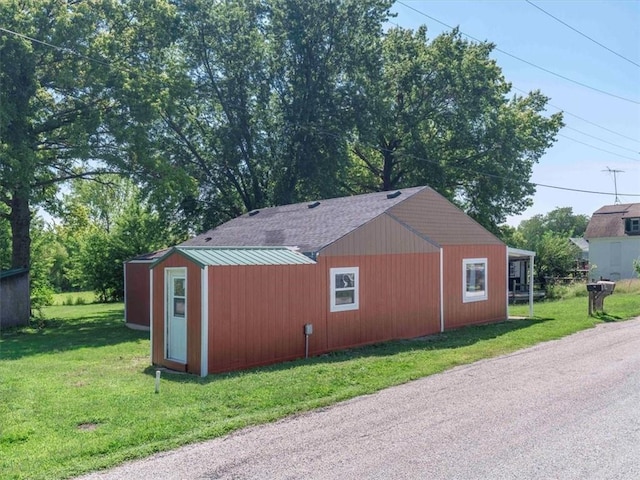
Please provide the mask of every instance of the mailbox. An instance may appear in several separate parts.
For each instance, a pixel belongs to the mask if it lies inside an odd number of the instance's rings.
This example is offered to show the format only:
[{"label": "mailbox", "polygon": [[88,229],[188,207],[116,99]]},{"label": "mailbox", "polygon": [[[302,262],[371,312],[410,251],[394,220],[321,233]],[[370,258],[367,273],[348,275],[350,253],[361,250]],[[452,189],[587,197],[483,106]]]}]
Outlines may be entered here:
[{"label": "mailbox", "polygon": [[601,291],[612,293],[614,293],[613,292],[615,288],[615,282],[609,281],[600,281],[596,283],[601,286]]},{"label": "mailbox", "polygon": [[589,315],[592,315],[596,311],[604,311],[604,301],[605,297],[612,294],[615,288],[615,282],[601,280],[595,283],[587,283],[587,290],[589,293]]},{"label": "mailbox", "polygon": [[602,285],[598,283],[588,283],[587,286],[587,291],[590,292],[597,292],[602,291]]}]

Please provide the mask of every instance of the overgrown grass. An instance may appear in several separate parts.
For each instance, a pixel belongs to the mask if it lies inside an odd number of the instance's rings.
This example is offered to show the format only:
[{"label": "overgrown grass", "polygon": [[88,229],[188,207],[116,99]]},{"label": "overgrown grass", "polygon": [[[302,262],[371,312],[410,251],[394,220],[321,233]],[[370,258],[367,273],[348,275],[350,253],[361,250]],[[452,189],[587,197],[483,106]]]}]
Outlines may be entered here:
[{"label": "overgrown grass", "polygon": [[[44,310],[48,319],[44,328],[2,333],[0,347],[0,478],[21,479],[64,478],[188,443],[218,436],[248,425],[266,422],[443,371],[451,367],[510,352],[544,341],[561,337],[604,321],[611,321],[640,315],[640,297],[636,294],[616,294],[606,300],[608,314],[598,318],[588,318],[586,298],[536,304],[536,318],[468,328],[416,340],[391,342],[253,370],[200,378],[187,375],[163,373],[160,394],[154,394],[154,371],[149,365],[149,342],[146,333],[127,329],[122,322],[122,304],[67,306],[50,307]],[[526,314],[528,306],[512,307],[512,314]]]},{"label": "overgrown grass", "polygon": [[61,306],[84,305],[93,303],[96,301],[94,292],[90,291],[83,291],[81,292],[71,292],[55,294],[53,295],[53,299],[52,306]]},{"label": "overgrown grass", "polygon": [[[578,297],[587,297],[588,293],[586,287],[586,282],[576,282],[568,285],[560,285],[560,284],[549,287],[552,291],[552,297],[556,299],[566,299]],[[615,293],[640,293],[640,279],[624,279],[616,282]]]}]

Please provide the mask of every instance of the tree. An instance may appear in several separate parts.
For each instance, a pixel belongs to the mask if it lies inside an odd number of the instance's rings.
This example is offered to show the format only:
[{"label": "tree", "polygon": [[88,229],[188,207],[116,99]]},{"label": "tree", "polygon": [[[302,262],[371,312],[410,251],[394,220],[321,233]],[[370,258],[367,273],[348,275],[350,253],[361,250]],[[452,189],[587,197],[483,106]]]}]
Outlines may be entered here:
[{"label": "tree", "polygon": [[184,30],[181,52],[187,71],[175,84],[174,99],[165,112],[166,134],[158,137],[172,163],[189,174],[198,185],[181,204],[182,210],[203,218],[199,228],[209,228],[240,213],[267,205],[287,203],[308,198],[333,196],[341,191],[339,179],[347,161],[346,139],[354,131],[359,83],[377,57],[383,23],[388,16],[389,0],[346,0],[327,2],[284,0],[233,2],[200,1],[179,3]]},{"label": "tree", "polygon": [[579,236],[583,234],[589,221],[588,217],[584,215],[574,215],[571,207],[559,207],[544,215],[538,214],[527,220],[523,220],[515,231],[504,230],[510,244],[516,247],[536,251],[535,272],[538,282],[545,286],[547,277],[567,277],[575,268],[575,263],[580,253],[579,248],[569,241],[570,237]]},{"label": "tree", "polygon": [[[6,270],[10,268],[11,264],[11,231],[9,222],[4,218],[0,217],[0,270]],[[0,210],[2,207],[0,204]]]},{"label": "tree", "polygon": [[486,227],[496,232],[507,215],[518,213],[530,205],[534,187],[529,183],[532,167],[552,143],[562,124],[562,114],[543,117],[548,98],[536,91],[524,97],[516,95],[508,98],[511,88],[495,61],[489,57],[494,46],[488,42],[476,43],[464,40],[457,30],[437,36],[431,43],[426,38],[426,27],[416,31],[394,28],[387,32],[383,44],[381,70],[372,74],[366,88],[368,99],[368,114],[360,125],[358,141],[353,144],[353,162],[351,179],[362,182],[357,190],[387,190],[420,184],[428,184],[457,204]]},{"label": "tree", "polygon": [[[122,300],[124,291],[123,276],[123,263],[137,255],[164,248],[181,240],[172,236],[166,222],[150,205],[143,197],[141,191],[132,181],[115,176],[102,178],[102,182],[73,182],[71,192],[65,196],[63,207],[63,223],[57,227],[58,238],[62,239],[67,249],[68,259],[65,270],[65,278],[76,288],[93,290],[100,301]],[[118,199],[119,205],[113,206],[112,199]]]},{"label": "tree", "polygon": [[156,110],[153,99],[162,98],[162,65],[158,66],[164,47],[171,43],[173,15],[168,3],[162,0],[70,2],[62,0],[8,0],[0,4],[0,23],[3,28],[0,38],[0,200],[7,207],[0,210],[0,217],[9,221],[12,235],[12,267],[30,266],[32,210],[37,206],[53,210],[58,186],[71,179],[90,178],[112,171],[139,172],[156,162],[147,155],[145,126]]},{"label": "tree", "polygon": [[277,129],[274,203],[280,204],[314,198],[328,198],[342,191],[340,179],[348,162],[347,143],[354,130],[362,106],[363,82],[379,63],[383,23],[388,19],[391,2],[384,0],[347,0],[331,2],[310,2],[302,0],[273,0],[269,36],[274,66],[274,103]]}]

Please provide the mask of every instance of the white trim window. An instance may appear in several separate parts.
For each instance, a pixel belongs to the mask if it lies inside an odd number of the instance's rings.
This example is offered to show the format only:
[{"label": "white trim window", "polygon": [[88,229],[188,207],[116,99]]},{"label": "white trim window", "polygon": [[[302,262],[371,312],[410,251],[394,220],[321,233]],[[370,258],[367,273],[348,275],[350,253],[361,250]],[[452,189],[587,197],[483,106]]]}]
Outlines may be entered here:
[{"label": "white trim window", "polygon": [[487,278],[488,280],[488,263],[487,258],[475,258],[471,259],[464,259],[462,264],[463,274],[463,303],[480,301],[484,301],[488,299]]},{"label": "white trim window", "polygon": [[330,268],[330,311],[333,312],[356,310],[359,308],[359,267],[349,267],[345,268]]}]

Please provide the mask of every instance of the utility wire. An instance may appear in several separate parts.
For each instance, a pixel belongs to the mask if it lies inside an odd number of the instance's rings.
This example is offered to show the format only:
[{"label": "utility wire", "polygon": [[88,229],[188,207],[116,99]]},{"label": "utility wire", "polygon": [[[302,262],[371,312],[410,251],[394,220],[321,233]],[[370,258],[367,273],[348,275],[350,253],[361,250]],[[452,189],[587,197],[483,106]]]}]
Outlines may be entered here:
[{"label": "utility wire", "polygon": [[596,40],[570,25],[565,22],[542,8],[529,0],[524,0],[529,4],[555,20],[563,25],[587,39],[613,54],[626,61],[640,68],[640,64],[637,63],[622,55]]},{"label": "utility wire", "polygon": [[562,137],[575,142],[603,152],[623,158],[628,160],[640,162],[640,159],[636,158],[633,158],[610,151],[590,144],[567,136],[560,133],[558,133],[558,136]]},{"label": "utility wire", "polygon": [[[534,186],[574,192],[612,196],[615,193],[581,189],[559,186],[543,184],[529,181],[527,183]],[[500,180],[511,180],[511,177],[489,173],[453,165],[448,166],[455,170],[473,173],[477,175]],[[378,146],[357,140],[350,142],[381,152],[395,153],[393,150],[381,148]],[[308,128],[318,134],[343,140],[343,138],[336,134],[319,129],[312,125],[307,125]],[[437,165],[441,165],[438,160],[433,160],[410,154],[405,154],[405,156],[421,162]],[[628,197],[640,197],[640,194],[628,194],[618,193],[619,196]]]},{"label": "utility wire", "polygon": [[[20,37],[36,43],[41,44],[60,51],[74,55],[104,66],[111,66],[111,64],[101,60],[87,56],[67,47],[63,47],[42,41],[32,37],[4,28],[0,26],[0,31]],[[600,125],[570,112],[558,106],[548,103],[546,104],[562,112],[567,115],[571,116],[591,125],[621,137],[635,142],[640,143],[639,139],[630,137]],[[522,89],[513,86],[513,89],[525,94],[529,93]],[[434,20],[450,28],[453,28],[435,19]],[[397,26],[402,28],[399,24],[392,22]],[[403,2],[397,2],[402,4],[406,6]],[[423,13],[428,19],[430,17]]]},{"label": "utility wire", "polygon": [[[547,105],[556,109],[568,115],[578,119],[584,122],[608,132],[629,140],[640,143],[640,138],[633,138],[620,133],[586,119],[582,117],[572,113],[556,105],[547,102]],[[528,94],[530,93],[513,85],[513,89],[518,91],[524,94]]]},{"label": "utility wire", "polygon": [[39,44],[67,53],[71,54],[92,62],[97,63],[104,66],[111,67],[110,63],[87,56],[70,48],[66,47],[61,47],[23,34],[1,27],[0,26],[0,31],[25,39],[35,43]]},{"label": "utility wire", "polygon": [[[494,47],[494,50],[540,70],[565,80],[596,92],[634,104],[640,105],[640,101],[621,96],[589,85],[584,83],[570,78],[524,59],[508,52],[497,47]],[[452,30],[455,28],[401,1],[397,1],[397,3]],[[461,34],[477,42],[483,43],[481,40],[459,30]]]},{"label": "utility wire", "polygon": [[[564,187],[557,186],[538,183],[530,182],[534,186],[555,189],[559,190],[575,192],[591,194],[605,195],[610,196],[614,195],[613,193],[609,192],[594,191]],[[640,197],[640,194],[626,194],[618,193],[617,196],[630,197]]]},{"label": "utility wire", "polygon": [[613,146],[633,153],[639,153],[638,151],[630,148],[624,147],[620,145],[613,143],[580,130],[569,126],[565,126],[564,128],[577,132],[588,137],[592,138],[596,140]]}]

